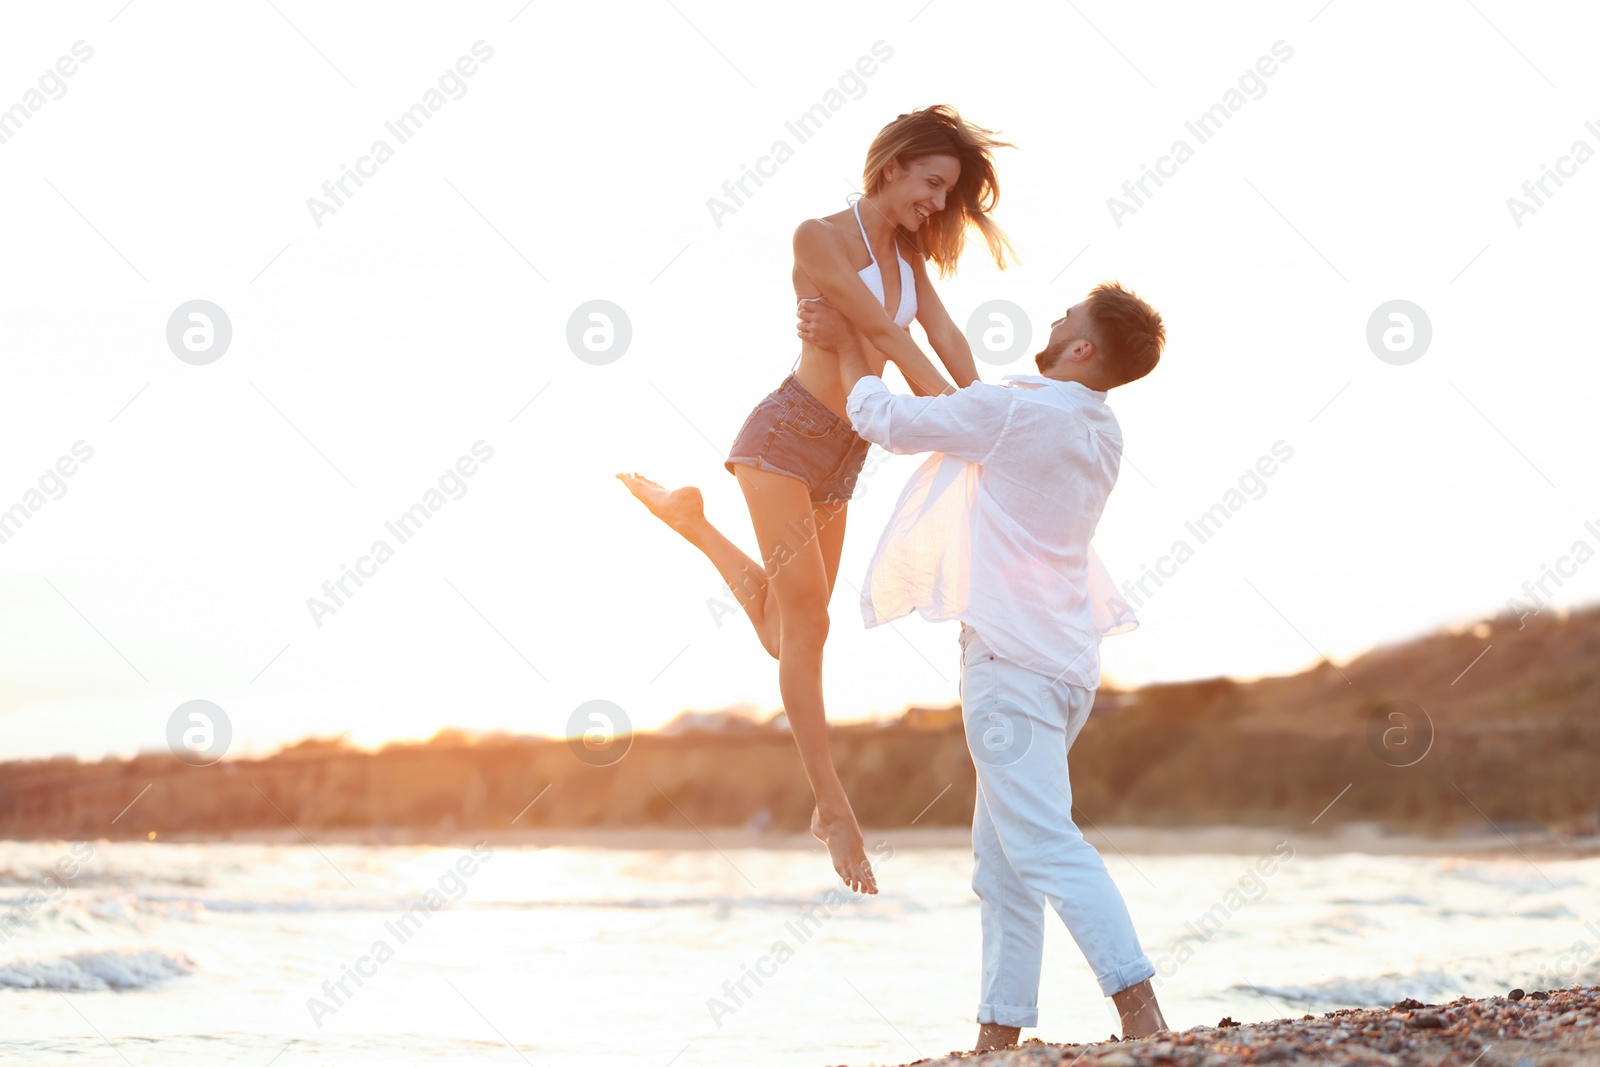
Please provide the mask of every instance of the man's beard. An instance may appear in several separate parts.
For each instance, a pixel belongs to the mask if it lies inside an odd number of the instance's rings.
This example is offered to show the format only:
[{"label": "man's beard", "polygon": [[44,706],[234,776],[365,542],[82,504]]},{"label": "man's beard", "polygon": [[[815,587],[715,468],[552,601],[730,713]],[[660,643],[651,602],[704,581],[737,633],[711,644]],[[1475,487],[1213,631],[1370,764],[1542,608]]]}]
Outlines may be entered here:
[{"label": "man's beard", "polygon": [[1071,340],[1062,340],[1048,345],[1033,357],[1040,374],[1046,374],[1056,364],[1062,352],[1064,352]]}]

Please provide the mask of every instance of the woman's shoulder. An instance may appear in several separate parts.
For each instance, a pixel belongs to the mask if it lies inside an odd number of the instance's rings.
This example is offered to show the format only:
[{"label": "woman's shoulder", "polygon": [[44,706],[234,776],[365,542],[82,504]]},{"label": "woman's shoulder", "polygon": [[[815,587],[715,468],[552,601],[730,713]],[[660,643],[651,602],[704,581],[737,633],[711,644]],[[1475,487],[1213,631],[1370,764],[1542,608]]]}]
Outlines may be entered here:
[{"label": "woman's shoulder", "polygon": [[816,233],[826,233],[832,235],[840,235],[845,232],[840,224],[852,214],[847,210],[828,215],[808,218],[801,221],[797,227],[796,233],[805,230]]},{"label": "woman's shoulder", "polygon": [[796,248],[808,247],[848,250],[849,242],[849,233],[840,226],[840,215],[846,212],[802,220],[796,227],[793,237]]}]

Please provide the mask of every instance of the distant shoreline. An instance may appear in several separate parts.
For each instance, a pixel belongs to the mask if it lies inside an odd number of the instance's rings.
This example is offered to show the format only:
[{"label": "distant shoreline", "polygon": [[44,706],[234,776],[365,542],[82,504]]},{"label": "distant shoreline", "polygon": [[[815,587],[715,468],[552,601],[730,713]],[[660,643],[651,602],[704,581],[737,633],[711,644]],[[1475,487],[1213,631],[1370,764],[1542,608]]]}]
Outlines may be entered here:
[{"label": "distant shoreline", "polygon": [[[1299,850],[1426,854],[1589,854],[1600,833],[1600,675],[1593,667],[1600,642],[1600,607],[1564,618],[1499,616],[1468,631],[1441,633],[1371,652],[1340,667],[1327,662],[1294,676],[1240,684],[1224,678],[1146,687],[1125,694],[1102,690],[1069,756],[1074,820],[1111,854],[1266,853],[1287,836]],[[362,751],[312,738],[267,757],[194,764],[171,752],[88,764],[67,760],[0,762],[0,837],[73,839],[282,840],[419,843],[490,841],[618,848],[806,847],[815,798],[791,736],[781,729],[689,717],[680,731],[617,735],[607,745],[442,732],[429,742]],[[857,821],[887,838],[964,849],[976,799],[976,777],[959,707],[910,709],[891,724],[830,730],[830,754]],[[1456,685],[1469,663],[1471,684]]]},{"label": "distant shoreline", "polygon": [[[1600,856],[1600,837],[1574,838],[1545,833],[1521,833],[1505,837],[1487,828],[1484,833],[1434,836],[1390,831],[1379,823],[1344,823],[1325,831],[1225,825],[1188,828],[1125,826],[1083,830],[1085,838],[1105,856],[1258,855],[1271,852],[1278,842],[1289,840],[1298,855],[1323,856],[1347,853],[1477,858],[1578,859]],[[311,830],[306,835],[286,826],[280,830],[242,830],[224,834],[200,833],[162,834],[151,844],[301,844],[305,843],[413,847],[463,847],[482,840],[501,847],[569,848],[681,851],[752,849],[822,851],[822,845],[808,834],[769,832],[715,826],[704,830],[643,827],[423,830],[400,827]],[[869,848],[881,841],[896,849],[969,849],[971,831],[965,827],[864,829]],[[54,836],[5,838],[5,843],[62,839]]]}]

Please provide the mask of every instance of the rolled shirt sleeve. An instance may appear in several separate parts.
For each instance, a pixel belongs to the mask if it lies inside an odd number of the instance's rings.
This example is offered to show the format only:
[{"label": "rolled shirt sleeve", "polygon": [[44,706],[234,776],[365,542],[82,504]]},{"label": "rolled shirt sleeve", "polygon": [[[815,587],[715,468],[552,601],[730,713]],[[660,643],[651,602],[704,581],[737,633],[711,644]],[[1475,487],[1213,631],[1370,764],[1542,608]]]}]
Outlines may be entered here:
[{"label": "rolled shirt sleeve", "polygon": [[923,397],[891,393],[880,377],[866,375],[858,380],[847,400],[847,411],[854,430],[864,439],[897,454],[938,452],[981,464],[993,452],[1010,424],[1015,396],[1011,389],[978,382],[952,393]]}]

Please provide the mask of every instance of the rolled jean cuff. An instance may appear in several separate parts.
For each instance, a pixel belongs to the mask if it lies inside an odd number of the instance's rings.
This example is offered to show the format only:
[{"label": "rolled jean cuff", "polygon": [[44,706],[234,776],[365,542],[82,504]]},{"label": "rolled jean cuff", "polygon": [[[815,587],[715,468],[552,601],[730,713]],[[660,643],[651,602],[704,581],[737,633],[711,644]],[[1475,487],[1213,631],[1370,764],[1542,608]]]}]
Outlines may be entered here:
[{"label": "rolled jean cuff", "polygon": [[1147,955],[1141,954],[1137,959],[1102,975],[1096,975],[1104,996],[1111,996],[1154,976],[1156,971]]},{"label": "rolled jean cuff", "polygon": [[990,1024],[1017,1027],[1036,1027],[1038,1022],[1038,1006],[1028,1007],[984,1003],[980,1005],[976,1021],[980,1024]]}]

